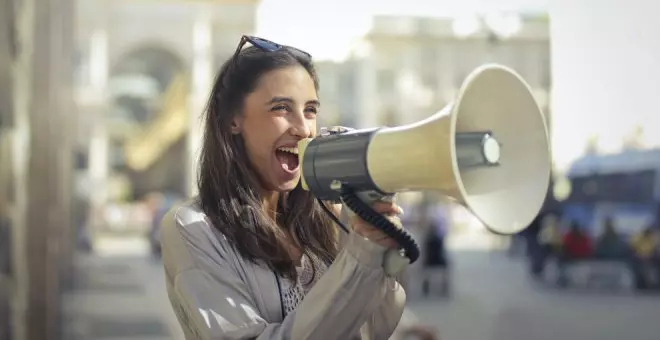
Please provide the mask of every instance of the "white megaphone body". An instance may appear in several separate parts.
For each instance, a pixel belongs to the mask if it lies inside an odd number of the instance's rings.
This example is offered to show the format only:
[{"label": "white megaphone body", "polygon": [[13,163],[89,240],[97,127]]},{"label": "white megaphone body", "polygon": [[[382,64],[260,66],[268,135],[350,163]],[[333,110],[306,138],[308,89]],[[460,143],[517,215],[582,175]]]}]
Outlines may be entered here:
[{"label": "white megaphone body", "polygon": [[299,147],[302,169],[302,186],[322,200],[338,200],[341,187],[349,187],[358,192],[376,192],[384,195],[409,191],[435,191],[450,197],[467,208],[491,231],[500,234],[514,234],[528,226],[541,209],[549,185],[551,165],[547,130],[544,117],[529,87],[520,76],[508,68],[498,65],[485,65],[473,71],[464,82],[455,101],[439,112],[424,120],[409,125],[359,130],[301,141]]}]

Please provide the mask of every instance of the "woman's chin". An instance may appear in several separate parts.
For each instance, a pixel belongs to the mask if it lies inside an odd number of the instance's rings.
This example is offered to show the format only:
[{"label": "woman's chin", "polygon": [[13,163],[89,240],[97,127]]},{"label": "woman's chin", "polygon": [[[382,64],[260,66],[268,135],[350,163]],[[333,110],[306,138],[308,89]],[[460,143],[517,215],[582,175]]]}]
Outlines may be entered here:
[{"label": "woman's chin", "polygon": [[284,181],[280,181],[275,185],[276,191],[281,192],[289,192],[295,189],[298,185],[300,181],[300,177],[299,175],[295,177],[295,178]]}]

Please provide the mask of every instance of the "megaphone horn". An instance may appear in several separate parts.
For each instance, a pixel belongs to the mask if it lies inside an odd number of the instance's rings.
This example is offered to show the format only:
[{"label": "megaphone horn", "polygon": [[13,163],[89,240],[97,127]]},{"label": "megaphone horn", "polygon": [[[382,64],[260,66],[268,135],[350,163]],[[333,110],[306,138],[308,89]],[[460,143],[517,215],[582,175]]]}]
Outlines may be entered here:
[{"label": "megaphone horn", "polygon": [[322,200],[339,200],[342,187],[348,187],[357,192],[375,192],[384,195],[409,191],[437,191],[450,197],[466,207],[492,232],[500,234],[512,234],[523,230],[539,212],[545,198],[550,178],[550,156],[545,119],[529,87],[517,73],[505,66],[491,64],[478,67],[466,78],[454,102],[439,112],[421,121],[404,126],[364,129],[301,141],[299,147],[302,169],[302,186]]}]

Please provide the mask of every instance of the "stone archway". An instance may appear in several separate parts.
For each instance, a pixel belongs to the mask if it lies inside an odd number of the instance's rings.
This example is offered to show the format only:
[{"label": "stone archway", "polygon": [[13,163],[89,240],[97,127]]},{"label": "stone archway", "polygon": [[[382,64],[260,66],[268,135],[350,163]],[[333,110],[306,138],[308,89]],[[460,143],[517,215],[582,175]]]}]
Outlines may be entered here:
[{"label": "stone archway", "polygon": [[150,119],[159,106],[162,96],[175,76],[185,69],[185,64],[179,56],[165,48],[155,45],[143,45],[124,55],[112,68],[110,73],[109,86],[114,108],[113,113],[124,119],[131,120],[142,125]]},{"label": "stone archway", "polygon": [[181,178],[186,175],[177,167],[168,170],[164,168],[172,167],[170,159],[181,159],[185,157],[185,148],[172,148],[155,164],[151,168],[138,172],[131,170],[125,166],[124,144],[130,138],[143,132],[146,127],[154,121],[163,108],[169,86],[177,76],[187,71],[187,65],[179,56],[164,47],[153,44],[143,44],[125,54],[111,67],[109,81],[109,89],[111,100],[108,122],[110,127],[110,163],[116,174],[120,175],[131,182],[131,196],[141,196],[146,192],[164,190],[177,187],[176,183],[183,182]]}]

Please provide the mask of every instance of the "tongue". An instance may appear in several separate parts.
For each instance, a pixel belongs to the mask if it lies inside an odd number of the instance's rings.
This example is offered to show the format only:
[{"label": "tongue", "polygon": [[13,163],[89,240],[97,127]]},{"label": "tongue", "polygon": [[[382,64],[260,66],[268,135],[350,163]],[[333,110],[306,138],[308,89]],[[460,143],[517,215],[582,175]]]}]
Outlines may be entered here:
[{"label": "tongue", "polygon": [[278,151],[276,151],[276,156],[283,169],[289,171],[294,170],[298,167],[299,163],[298,156],[288,152]]}]

